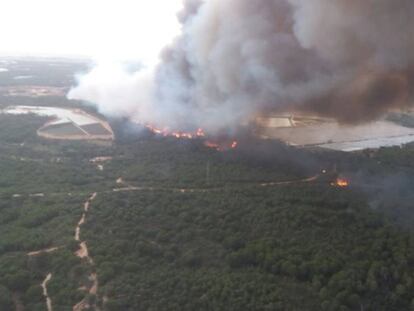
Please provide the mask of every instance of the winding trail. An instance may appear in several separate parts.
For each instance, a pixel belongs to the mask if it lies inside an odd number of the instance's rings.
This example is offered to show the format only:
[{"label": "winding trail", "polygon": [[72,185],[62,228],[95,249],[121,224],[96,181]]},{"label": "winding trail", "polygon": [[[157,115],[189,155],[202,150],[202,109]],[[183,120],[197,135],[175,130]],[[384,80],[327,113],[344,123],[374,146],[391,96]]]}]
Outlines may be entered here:
[{"label": "winding trail", "polygon": [[318,180],[319,176],[320,177],[319,173],[318,175],[313,176],[305,179],[289,181],[275,182],[264,183],[260,184],[260,186],[265,187],[269,187],[283,185],[287,185],[303,183],[309,183]]},{"label": "winding trail", "polygon": [[[163,187],[139,186],[133,186],[124,182],[122,178],[118,178],[117,183],[118,187],[107,190],[101,190],[95,194],[105,194],[121,192],[134,192],[157,191],[165,191],[185,193],[199,193],[218,192],[232,189],[231,185],[227,187],[205,188],[185,188]],[[249,184],[244,184],[244,186],[251,185],[249,186],[264,187],[274,187],[287,185],[302,184],[310,183],[318,180],[322,176],[318,174],[308,178],[284,181],[266,182],[253,182]],[[89,194],[84,191],[75,191],[70,193],[64,192],[53,192],[42,194],[45,197],[58,197],[67,196],[65,197],[82,196]],[[12,195],[11,197],[16,199],[20,198],[37,196],[40,194],[25,194],[21,193]],[[76,241],[80,242],[80,238],[76,239],[78,230],[80,235],[80,227],[85,221],[82,217],[77,227],[75,237]]]},{"label": "winding trail", "polygon": [[[94,260],[89,256],[89,252],[88,247],[86,241],[81,241],[81,226],[85,223],[87,215],[89,211],[91,202],[97,197],[97,191],[90,196],[84,204],[83,214],[76,227],[75,232],[75,241],[79,242],[79,250],[75,253],[78,258],[85,259],[89,265],[94,266]],[[89,276],[89,280],[92,284],[87,290],[90,295],[97,295],[99,283],[98,282],[98,278],[96,273],[91,273]],[[88,297],[86,297],[73,307],[73,311],[82,311],[90,308]],[[95,310],[99,310],[97,306],[95,304]]]},{"label": "winding trail", "polygon": [[[227,188],[223,187],[217,188],[186,188],[160,187],[138,186],[133,186],[124,182],[122,178],[118,178],[117,183],[119,185],[125,185],[124,187],[120,187],[112,189],[113,192],[128,192],[151,191],[167,191],[185,193],[204,193],[222,191]],[[271,187],[287,185],[299,184],[310,183],[316,181],[320,178],[319,174],[308,178],[293,180],[272,182],[262,183],[254,183],[254,186],[265,187]]]},{"label": "winding trail", "polygon": [[46,301],[47,311],[53,311],[52,305],[52,301],[48,294],[47,286],[48,282],[52,279],[52,275],[53,274],[49,273],[44,280],[41,285],[43,290],[43,294],[46,299]]},{"label": "winding trail", "polygon": [[52,253],[60,249],[60,247],[54,247],[50,248],[37,251],[35,251],[27,253],[27,256],[31,257],[41,255],[41,254]]}]

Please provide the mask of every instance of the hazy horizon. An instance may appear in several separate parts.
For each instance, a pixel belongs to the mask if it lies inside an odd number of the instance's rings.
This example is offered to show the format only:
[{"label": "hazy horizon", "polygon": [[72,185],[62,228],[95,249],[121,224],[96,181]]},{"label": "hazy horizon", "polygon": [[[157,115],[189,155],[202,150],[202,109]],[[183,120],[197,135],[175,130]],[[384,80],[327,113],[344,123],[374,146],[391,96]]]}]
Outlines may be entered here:
[{"label": "hazy horizon", "polygon": [[176,15],[182,5],[180,1],[175,0],[166,2],[159,0],[152,1],[112,0],[101,1],[95,0],[62,0],[58,1],[48,0],[31,1],[27,0],[4,0],[0,5],[2,16],[0,20],[0,34],[2,41],[0,48],[0,56],[35,57],[89,58],[102,60],[141,60],[147,63],[155,61],[161,48],[170,42],[173,37],[179,33],[179,26]]}]

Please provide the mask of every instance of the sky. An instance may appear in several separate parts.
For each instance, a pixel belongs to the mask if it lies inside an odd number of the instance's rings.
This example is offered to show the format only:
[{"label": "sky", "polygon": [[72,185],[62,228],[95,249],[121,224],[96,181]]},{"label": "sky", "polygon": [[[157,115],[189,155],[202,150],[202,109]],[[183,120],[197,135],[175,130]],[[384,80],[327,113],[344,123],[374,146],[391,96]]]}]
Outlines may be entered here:
[{"label": "sky", "polygon": [[96,59],[121,60],[141,60],[147,63],[154,62],[160,50],[174,38],[179,32],[180,27],[176,18],[176,14],[182,6],[181,0],[0,0],[0,55],[19,55],[36,56],[40,55],[63,56],[84,56]]}]

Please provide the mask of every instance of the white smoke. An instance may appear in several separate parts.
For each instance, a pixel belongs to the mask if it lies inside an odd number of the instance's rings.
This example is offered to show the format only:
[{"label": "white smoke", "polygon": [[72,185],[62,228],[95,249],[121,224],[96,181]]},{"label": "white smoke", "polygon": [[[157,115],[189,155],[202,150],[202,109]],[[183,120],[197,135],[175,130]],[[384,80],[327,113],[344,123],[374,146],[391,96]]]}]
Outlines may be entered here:
[{"label": "white smoke", "polygon": [[354,122],[375,119],[390,109],[411,105],[414,94],[414,35],[414,2],[410,0],[266,0],[186,0],[179,19],[182,24],[182,33],[162,52],[159,64],[135,73],[127,73],[118,67],[99,67],[80,79],[79,85],[69,93],[69,98],[85,100],[95,103],[101,112],[111,115],[128,117],[144,124],[149,123],[159,127],[183,130],[191,130],[201,127],[212,133],[226,129],[231,129],[258,114],[269,111],[303,110],[334,117],[341,121]]}]

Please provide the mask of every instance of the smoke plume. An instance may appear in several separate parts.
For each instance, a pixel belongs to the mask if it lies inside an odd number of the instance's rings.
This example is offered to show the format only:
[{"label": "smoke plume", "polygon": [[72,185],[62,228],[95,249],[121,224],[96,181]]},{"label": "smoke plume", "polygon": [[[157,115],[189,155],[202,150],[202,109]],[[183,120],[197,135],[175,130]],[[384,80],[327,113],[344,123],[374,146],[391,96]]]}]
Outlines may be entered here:
[{"label": "smoke plume", "polygon": [[408,107],[414,102],[414,0],[185,0],[183,11],[177,15],[182,25],[182,34],[161,52],[159,63],[154,67],[131,74],[117,68],[96,68],[88,75],[81,78],[77,87],[70,92],[69,97],[95,103],[103,113],[110,115],[127,116],[141,123],[181,130],[193,130],[201,127],[212,133],[235,128],[257,115],[271,111],[285,112],[297,110],[335,118],[341,122],[353,123],[374,120],[390,110]]}]

